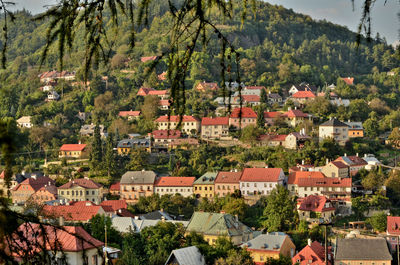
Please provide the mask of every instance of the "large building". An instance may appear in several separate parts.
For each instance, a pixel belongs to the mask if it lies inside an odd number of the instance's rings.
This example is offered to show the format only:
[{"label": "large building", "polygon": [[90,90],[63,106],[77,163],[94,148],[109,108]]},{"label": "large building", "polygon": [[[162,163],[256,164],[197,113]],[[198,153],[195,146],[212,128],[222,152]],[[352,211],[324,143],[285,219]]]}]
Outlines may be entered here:
[{"label": "large building", "polygon": [[229,126],[232,126],[238,129],[239,128],[243,128],[249,125],[256,125],[257,115],[257,114],[254,110],[249,107],[243,107],[241,108],[235,108],[232,112],[229,118]]},{"label": "large building", "polygon": [[267,195],[278,185],[283,185],[285,180],[285,176],[283,170],[280,168],[245,168],[239,181],[241,194],[245,196],[258,195]]},{"label": "large building", "polygon": [[326,138],[330,138],[335,140],[338,144],[344,146],[345,144],[349,139],[348,131],[350,127],[346,124],[336,119],[330,119],[330,120],[326,122],[321,124],[319,127],[319,137],[320,141]]},{"label": "large building", "polygon": [[83,178],[79,179],[74,179],[63,185],[58,188],[58,199],[65,201],[63,202],[80,201],[90,201],[97,204],[100,204],[104,196],[103,191],[103,187],[101,184],[97,183],[92,180],[88,178]]},{"label": "large building", "polygon": [[229,117],[214,117],[216,118],[208,117],[204,117],[203,119],[202,117],[201,128],[201,134],[202,138],[213,139],[227,137],[229,136]]},{"label": "large building", "polygon": [[248,227],[239,221],[237,217],[230,214],[222,213],[194,212],[191,218],[187,227],[185,235],[189,234],[193,232],[203,235],[204,239],[210,244],[215,244],[216,240],[220,237],[226,237],[231,240],[234,245],[239,245],[253,238],[253,231]]},{"label": "large building", "polygon": [[29,178],[16,185],[11,191],[12,201],[13,203],[22,204],[29,200],[33,194],[46,185],[55,185],[55,184],[54,180],[50,179],[49,177],[43,176],[41,177],[33,176]]},{"label": "large building", "polygon": [[194,177],[175,177],[171,176],[171,177],[167,176],[169,177],[161,177],[156,180],[154,187],[154,192],[160,195],[160,196],[168,194],[172,195],[179,194],[180,194],[185,197],[189,197],[189,196],[193,195],[193,182],[194,182],[196,178]]},{"label": "large building", "polygon": [[350,175],[353,176],[357,174],[359,170],[360,170],[366,167],[368,164],[365,160],[360,157],[358,157],[358,153],[356,156],[347,156],[345,153],[345,155],[338,158],[334,161],[339,161],[343,163],[347,166],[349,167]]},{"label": "large building", "polygon": [[[197,134],[199,131],[200,133],[201,125],[200,121],[196,118],[192,116],[186,116],[186,115],[181,117],[179,116],[162,116],[156,119],[155,121],[157,125],[158,130],[171,130],[180,129],[183,133],[188,134]],[[177,128],[177,127],[180,122],[181,122],[181,128]]]},{"label": "large building", "polygon": [[196,180],[193,184],[193,192],[197,198],[213,198],[215,194],[214,187],[216,177],[218,173],[216,172],[206,172],[206,173]]},{"label": "large building", "polygon": [[217,175],[215,181],[215,195],[221,197],[234,193],[236,191],[240,191],[240,188],[239,181],[241,177],[242,173],[241,171],[229,171],[227,172],[223,171],[219,171]]},{"label": "large building", "polygon": [[83,158],[87,157],[87,151],[86,144],[65,144],[61,146],[59,150],[59,158]]},{"label": "large building", "polygon": [[[326,264],[325,259],[325,248],[318,242],[317,241],[311,242],[311,239],[309,239],[307,246],[306,246],[292,258],[292,264],[307,265],[311,264],[316,265],[324,265]],[[328,265],[332,265],[332,252],[330,248],[328,250]]]},{"label": "large building", "polygon": [[324,196],[316,195],[308,195],[307,197],[298,199],[298,211],[300,220],[305,220],[310,222],[317,221],[321,218],[329,222],[331,221],[335,214],[335,208],[331,201]]},{"label": "large building", "polygon": [[121,177],[120,186],[120,197],[125,200],[129,203],[136,203],[140,197],[145,196],[151,196],[153,193],[154,185],[157,175],[152,171],[147,171],[144,170],[140,171],[128,171]]}]

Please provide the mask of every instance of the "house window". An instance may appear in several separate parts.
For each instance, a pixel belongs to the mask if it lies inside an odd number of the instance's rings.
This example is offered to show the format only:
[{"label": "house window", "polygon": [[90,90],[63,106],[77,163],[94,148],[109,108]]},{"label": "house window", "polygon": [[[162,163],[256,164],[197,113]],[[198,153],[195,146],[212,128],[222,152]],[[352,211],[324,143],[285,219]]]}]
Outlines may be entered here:
[{"label": "house window", "polygon": [[97,255],[93,255],[92,258],[92,264],[94,265],[98,265],[98,259]]}]

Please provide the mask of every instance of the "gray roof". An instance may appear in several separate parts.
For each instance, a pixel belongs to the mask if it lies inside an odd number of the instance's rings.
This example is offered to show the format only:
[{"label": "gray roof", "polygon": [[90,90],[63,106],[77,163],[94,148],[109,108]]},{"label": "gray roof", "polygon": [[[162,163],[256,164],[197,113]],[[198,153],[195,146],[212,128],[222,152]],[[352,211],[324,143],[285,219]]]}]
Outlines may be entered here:
[{"label": "gray roof", "polygon": [[167,220],[173,220],[173,219],[167,212],[161,211],[155,211],[141,215],[140,216],[139,218],[142,220],[162,220],[162,217],[164,217],[166,221]]},{"label": "gray roof", "polygon": [[375,238],[371,239],[359,238],[347,238],[343,239],[338,237],[337,246],[335,260],[392,260],[392,256],[390,255],[387,243],[384,238]]},{"label": "gray roof", "polygon": [[334,118],[332,119],[331,119],[321,124],[320,126],[326,126],[343,127],[348,127],[348,125]]},{"label": "gray roof", "polygon": [[118,142],[117,147],[120,148],[131,148],[134,146],[138,146],[149,147],[150,145],[150,140],[148,139],[141,139],[135,138],[133,139],[124,139]]},{"label": "gray roof", "polygon": [[196,246],[191,246],[189,247],[173,250],[170,255],[165,264],[166,265],[170,264],[174,264],[176,263],[180,265],[205,265],[205,259]]},{"label": "gray roof", "polygon": [[[159,222],[163,222],[160,220],[140,220],[134,219],[133,221],[137,230],[135,231],[140,232],[146,227],[153,226],[156,226]],[[188,226],[189,222],[190,221],[185,221],[169,220],[165,220],[165,222],[176,224],[182,224],[185,229]]]},{"label": "gray roof", "polygon": [[350,122],[343,122],[346,124],[351,128],[354,129],[363,129],[363,127],[362,122],[352,122],[348,121]]},{"label": "gray roof", "polygon": [[155,172],[151,171],[146,171],[142,170],[144,171],[127,171],[121,178],[120,184],[154,184],[154,183],[156,176]]},{"label": "gray roof", "polygon": [[[116,216],[112,218],[112,226],[118,231],[122,233],[127,233],[131,231],[139,233],[146,227],[153,226],[157,225],[162,220],[140,220],[129,217],[122,217]],[[170,222],[176,224],[180,223],[184,226],[182,227],[187,227],[187,226],[189,222],[187,221],[183,221],[167,220],[164,222]]]},{"label": "gray roof", "polygon": [[196,185],[203,184],[205,185],[214,184],[216,177],[218,174],[218,172],[206,172],[206,173],[196,180],[193,184],[198,184]]},{"label": "gray roof", "polygon": [[242,243],[242,247],[246,247],[250,249],[267,250],[278,250],[281,248],[284,241],[288,235],[282,232],[271,232],[266,234],[262,234],[251,240],[243,244]]}]

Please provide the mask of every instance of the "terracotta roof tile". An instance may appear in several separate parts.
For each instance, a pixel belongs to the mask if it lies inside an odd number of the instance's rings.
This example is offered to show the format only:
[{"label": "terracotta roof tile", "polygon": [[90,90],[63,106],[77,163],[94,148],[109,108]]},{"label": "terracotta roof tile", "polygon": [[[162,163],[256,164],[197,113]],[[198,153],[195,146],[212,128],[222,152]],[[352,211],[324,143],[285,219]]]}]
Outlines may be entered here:
[{"label": "terracotta roof tile", "polygon": [[201,124],[202,126],[215,125],[228,125],[229,123],[229,117],[214,117],[216,118],[208,117],[203,117],[202,120]]},{"label": "terracotta roof tile", "polygon": [[264,118],[276,118],[282,115],[282,113],[280,112],[264,112]]},{"label": "terracotta roof tile", "polygon": [[306,211],[318,212],[321,213],[325,211],[334,211],[335,209],[333,206],[325,208],[325,204],[331,201],[324,196],[314,195],[310,195],[300,200],[300,203],[299,210]]},{"label": "terracotta roof tile", "polygon": [[239,118],[241,113],[241,118],[257,118],[257,116],[256,112],[252,109],[248,107],[243,107],[241,108],[235,108],[232,112],[230,116],[232,118]]},{"label": "terracotta roof tile", "polygon": [[278,182],[279,178],[280,173],[281,175],[282,169],[280,168],[245,168],[243,171],[240,181],[247,182]]},{"label": "terracotta roof tile", "polygon": [[141,112],[142,111],[120,111],[119,114],[119,116],[124,117],[130,116],[135,117],[136,117],[140,116]]},{"label": "terracotta roof tile", "polygon": [[87,144],[64,144],[60,147],[60,151],[83,151],[85,149],[86,145]]},{"label": "terracotta roof tile", "polygon": [[[179,122],[180,118],[180,116],[172,116],[168,117],[166,114],[165,116],[161,116],[154,121],[159,122]],[[182,122],[197,122],[200,121],[196,118],[192,116],[188,116],[184,115],[183,117],[182,115]]]},{"label": "terracotta roof tile", "polygon": [[400,217],[396,216],[387,216],[387,233],[391,235],[400,235]]},{"label": "terracotta roof tile", "polygon": [[82,206],[82,202],[77,203],[73,205],[55,205],[57,206],[44,205],[43,209],[43,213],[44,213],[46,217],[50,217],[50,218],[63,216],[66,221],[82,222],[86,222],[88,221],[97,214],[103,210],[101,206],[95,205],[91,202],[85,201]]},{"label": "terracotta roof tile", "polygon": [[110,191],[120,191],[120,182],[117,182],[113,184],[110,186]]},{"label": "terracotta roof tile", "polygon": [[181,138],[181,131],[177,130],[156,130],[151,133],[154,138],[157,139],[174,139]]},{"label": "terracotta roof tile", "polygon": [[242,98],[244,102],[260,102],[260,96],[256,95],[242,95]]},{"label": "terracotta roof tile", "polygon": [[291,96],[294,98],[314,98],[316,97],[314,93],[311,91],[299,91],[295,93]]},{"label": "terracotta roof tile", "polygon": [[72,180],[65,184],[59,187],[58,189],[69,189],[74,186],[79,186],[88,189],[97,189],[102,187],[102,185],[93,181],[94,180],[83,178],[79,179],[76,179]]},{"label": "terracotta roof tile", "polygon": [[301,117],[309,117],[309,115],[305,113],[304,113],[300,110],[294,109],[296,110],[290,110],[283,115],[290,118]]},{"label": "terracotta roof tile", "polygon": [[[303,248],[300,252],[295,255],[292,259],[293,264],[297,263],[301,265],[325,265],[325,249],[319,242],[315,241]],[[330,247],[328,250],[328,254],[332,255]],[[332,262],[328,260],[328,264],[330,265],[331,263]]]},{"label": "terracotta roof tile", "polygon": [[325,178],[325,175],[322,173],[318,171],[297,171],[295,172],[289,173],[288,184],[298,184],[298,180],[301,178],[311,178],[320,179]]},{"label": "terracotta roof tile", "polygon": [[141,62],[146,63],[144,62],[153,61],[157,59],[157,56],[148,56],[146,57],[141,57]]},{"label": "terracotta roof tile", "polygon": [[242,173],[241,171],[236,172],[224,171],[219,171],[216,177],[215,183],[239,183]]},{"label": "terracotta roof tile", "polygon": [[196,178],[194,177],[177,177],[170,176],[166,177],[161,177],[155,181],[155,186],[162,187],[191,187]]},{"label": "terracotta roof tile", "polygon": [[120,209],[125,209],[127,208],[127,204],[125,200],[108,200],[100,203],[100,207],[101,205],[104,209],[104,206],[108,206],[112,208],[113,211],[116,211]]}]

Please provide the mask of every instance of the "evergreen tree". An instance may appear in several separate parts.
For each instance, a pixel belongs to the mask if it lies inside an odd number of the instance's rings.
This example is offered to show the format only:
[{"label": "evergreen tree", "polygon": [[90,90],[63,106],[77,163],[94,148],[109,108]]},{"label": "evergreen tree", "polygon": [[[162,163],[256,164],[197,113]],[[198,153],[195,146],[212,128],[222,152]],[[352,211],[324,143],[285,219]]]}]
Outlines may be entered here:
[{"label": "evergreen tree", "polygon": [[98,124],[97,123],[94,132],[94,134],[92,144],[92,149],[90,155],[90,159],[91,169],[93,170],[97,170],[99,169],[99,165],[101,164],[103,156],[102,147],[102,143],[100,133],[100,128]]},{"label": "evergreen tree", "polygon": [[110,178],[112,174],[115,170],[115,161],[116,157],[113,148],[114,150],[114,135],[111,133],[110,133],[107,138],[105,153],[105,169],[106,167],[108,177]]},{"label": "evergreen tree", "polygon": [[260,100],[261,104],[269,102],[268,101],[267,95],[265,89],[261,89]]},{"label": "evergreen tree", "polygon": [[257,114],[257,118],[256,123],[257,123],[257,127],[262,129],[263,127],[264,129],[265,124],[264,113],[263,108],[260,107],[258,110]]}]

